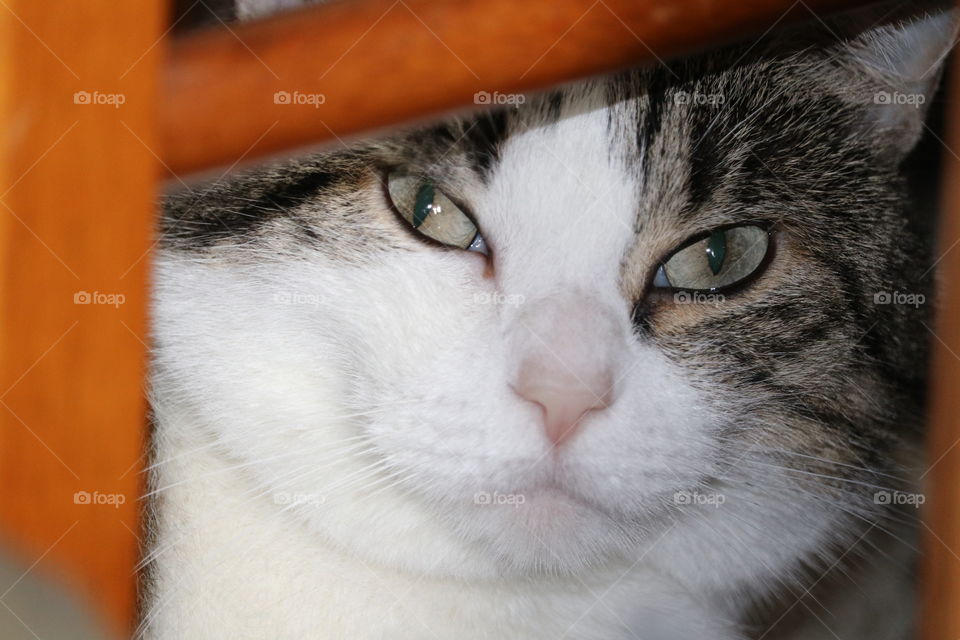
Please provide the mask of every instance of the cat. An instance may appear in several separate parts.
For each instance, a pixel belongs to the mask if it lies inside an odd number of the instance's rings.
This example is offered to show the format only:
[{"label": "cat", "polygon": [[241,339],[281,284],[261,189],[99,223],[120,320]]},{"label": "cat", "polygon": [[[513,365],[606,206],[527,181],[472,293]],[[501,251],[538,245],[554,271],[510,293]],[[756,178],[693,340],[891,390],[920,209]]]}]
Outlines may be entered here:
[{"label": "cat", "polygon": [[149,533],[140,635],[145,638],[578,639],[908,638],[912,627],[912,534],[922,466],[918,455],[932,262],[908,195],[902,165],[919,138],[956,27],[953,13],[937,4],[908,11],[888,6],[772,32],[760,40],[511,99],[511,103],[243,171],[166,197],[155,265],[151,399],[154,424]]}]

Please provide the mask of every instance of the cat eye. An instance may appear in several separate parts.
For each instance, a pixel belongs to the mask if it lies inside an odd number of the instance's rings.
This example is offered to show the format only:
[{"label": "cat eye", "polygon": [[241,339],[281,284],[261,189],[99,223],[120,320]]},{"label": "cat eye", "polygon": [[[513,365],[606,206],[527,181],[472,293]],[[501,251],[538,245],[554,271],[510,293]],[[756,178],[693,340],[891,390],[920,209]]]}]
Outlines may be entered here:
[{"label": "cat eye", "polygon": [[387,176],[387,190],[394,207],[416,232],[443,245],[481,253],[488,254],[487,247],[477,227],[467,214],[429,180],[423,177],[399,173],[392,173]]},{"label": "cat eye", "polygon": [[676,251],[658,268],[653,283],[654,287],[690,290],[715,291],[736,285],[746,280],[762,267],[770,247],[770,235],[768,229],[755,225],[743,225],[715,229],[708,234],[686,244]]}]

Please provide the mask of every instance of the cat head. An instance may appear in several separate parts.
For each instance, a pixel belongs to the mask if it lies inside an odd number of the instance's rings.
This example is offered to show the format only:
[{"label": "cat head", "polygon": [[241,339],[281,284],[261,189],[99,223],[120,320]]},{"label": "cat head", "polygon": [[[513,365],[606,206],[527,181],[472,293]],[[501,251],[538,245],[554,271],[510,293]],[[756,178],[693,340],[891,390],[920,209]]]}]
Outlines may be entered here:
[{"label": "cat head", "polygon": [[914,434],[923,361],[925,254],[911,223],[899,167],[918,137],[953,30],[952,14],[931,12],[862,25],[863,14],[820,28],[813,26],[690,59],[576,84],[536,96],[506,96],[508,105],[321,154],[278,163],[172,195],[167,201],[156,271],[154,393],[160,423],[214,443],[262,494],[303,497],[274,507],[325,541],[370,560],[423,572],[473,576],[575,571],[619,556],[640,557],[671,572],[695,566],[700,580],[717,580],[782,568],[880,513],[873,486],[890,484],[897,452]]}]

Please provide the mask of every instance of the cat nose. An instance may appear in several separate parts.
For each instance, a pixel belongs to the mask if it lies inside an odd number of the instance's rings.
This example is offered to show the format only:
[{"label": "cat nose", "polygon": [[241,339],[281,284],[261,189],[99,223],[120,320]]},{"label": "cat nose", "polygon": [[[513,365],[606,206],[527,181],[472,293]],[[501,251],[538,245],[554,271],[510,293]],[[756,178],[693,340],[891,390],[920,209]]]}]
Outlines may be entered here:
[{"label": "cat nose", "polygon": [[519,397],[538,406],[542,412],[543,431],[551,443],[557,445],[569,440],[587,420],[589,413],[603,410],[614,402],[614,379],[626,335],[618,308],[572,287],[566,292],[526,301],[513,321],[511,349],[518,364],[511,384]]},{"label": "cat nose", "polygon": [[612,372],[602,368],[591,371],[572,372],[565,369],[561,363],[547,361],[543,358],[536,357],[523,362],[514,388],[520,397],[539,406],[543,413],[543,427],[548,438],[554,445],[559,445],[572,436],[581,425],[587,413],[606,408],[611,403],[613,381]]}]

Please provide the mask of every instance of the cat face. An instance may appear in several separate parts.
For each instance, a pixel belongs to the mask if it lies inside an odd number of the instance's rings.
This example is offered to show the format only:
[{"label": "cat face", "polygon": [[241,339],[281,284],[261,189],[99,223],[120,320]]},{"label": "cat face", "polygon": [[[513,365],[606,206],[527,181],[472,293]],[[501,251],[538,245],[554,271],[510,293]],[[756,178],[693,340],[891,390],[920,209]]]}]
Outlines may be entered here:
[{"label": "cat face", "polygon": [[[923,292],[924,253],[907,217],[899,165],[921,126],[922,110],[873,100],[886,86],[860,66],[870,45],[892,47],[902,30],[839,46],[752,51],[742,48],[571,86],[509,107],[249,172],[169,199],[156,281],[155,403],[160,413],[185,412],[193,432],[245,468],[251,499],[271,501],[296,526],[310,526],[322,539],[364,558],[425,572],[475,576],[575,571],[619,556],[640,557],[673,573],[697,564],[700,580],[723,579],[791,566],[802,552],[856,531],[857,518],[878,515],[872,487],[896,469],[894,451],[909,439],[922,367],[922,346],[913,342],[923,309],[875,302],[883,291]],[[949,21],[931,17],[923,28],[949,32]],[[917,94],[931,91],[930,79],[910,85]]]}]

